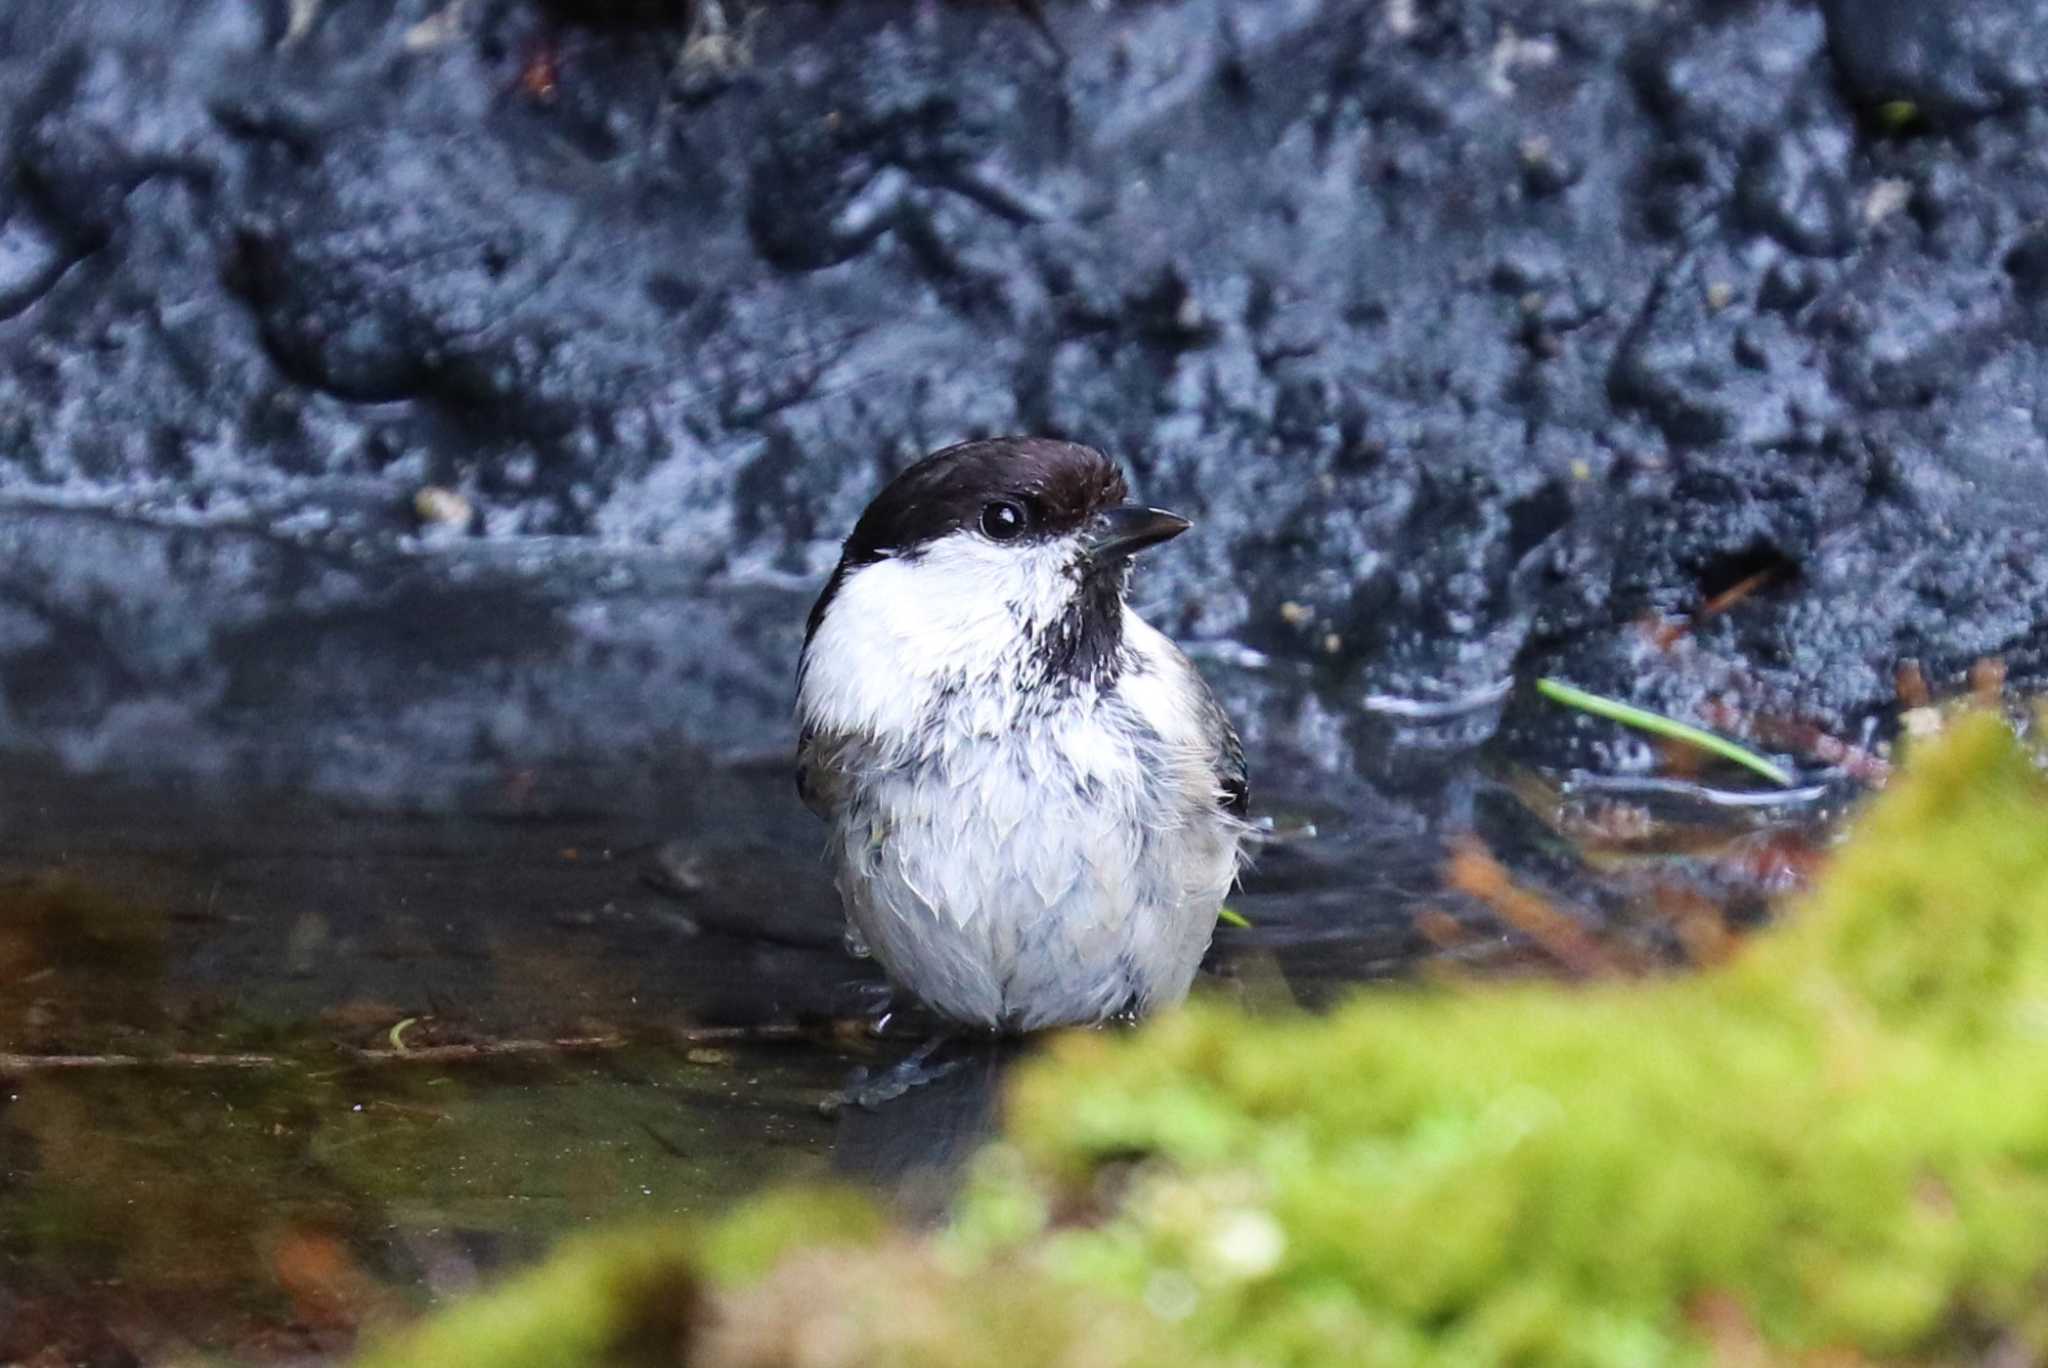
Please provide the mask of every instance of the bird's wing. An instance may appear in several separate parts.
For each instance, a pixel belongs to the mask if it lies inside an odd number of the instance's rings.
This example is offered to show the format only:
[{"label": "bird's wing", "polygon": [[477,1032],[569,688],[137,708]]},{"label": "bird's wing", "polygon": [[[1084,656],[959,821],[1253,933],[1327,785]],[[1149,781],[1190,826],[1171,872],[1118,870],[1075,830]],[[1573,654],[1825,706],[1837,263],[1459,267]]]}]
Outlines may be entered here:
[{"label": "bird's wing", "polygon": [[1240,737],[1200,671],[1184,653],[1175,646],[1171,652],[1191,684],[1197,698],[1196,707],[1201,716],[1201,735],[1211,738],[1212,752],[1210,759],[1218,805],[1232,817],[1246,819],[1249,807],[1248,767]]},{"label": "bird's wing", "polygon": [[1240,737],[1215,699],[1205,686],[1204,695],[1218,735],[1218,744],[1213,763],[1215,773],[1219,805],[1233,817],[1244,819],[1248,816],[1250,795],[1247,763]]},{"label": "bird's wing", "polygon": [[811,642],[844,575],[844,564],[836,571],[812,609],[807,623],[804,647],[799,658],[797,676],[799,739],[796,754],[796,788],[801,801],[820,818],[830,820],[843,795],[845,775],[841,759],[845,749],[842,736],[815,723],[803,701],[810,658]]},{"label": "bird's wing", "polygon": [[796,784],[800,799],[819,817],[829,819],[841,803],[848,775],[845,760],[847,748],[843,737],[836,733],[807,725],[802,729],[797,750]]}]

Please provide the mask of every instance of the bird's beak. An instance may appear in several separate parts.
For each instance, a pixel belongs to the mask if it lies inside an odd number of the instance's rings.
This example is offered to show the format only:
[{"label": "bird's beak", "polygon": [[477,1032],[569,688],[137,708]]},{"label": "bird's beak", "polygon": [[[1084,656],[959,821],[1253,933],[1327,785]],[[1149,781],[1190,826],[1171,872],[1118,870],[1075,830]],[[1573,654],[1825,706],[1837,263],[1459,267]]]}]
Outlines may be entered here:
[{"label": "bird's beak", "polygon": [[1116,564],[1143,548],[1171,539],[1191,527],[1189,520],[1171,512],[1135,505],[1126,505],[1107,510],[1095,518],[1084,541],[1086,555],[1097,564]]}]

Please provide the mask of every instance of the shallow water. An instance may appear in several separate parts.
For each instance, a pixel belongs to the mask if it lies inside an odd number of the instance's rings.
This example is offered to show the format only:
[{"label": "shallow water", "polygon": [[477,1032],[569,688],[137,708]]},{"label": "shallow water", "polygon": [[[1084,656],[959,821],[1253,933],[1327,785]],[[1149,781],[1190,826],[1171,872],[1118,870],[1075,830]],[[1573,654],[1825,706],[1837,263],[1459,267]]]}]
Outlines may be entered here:
[{"label": "shallow water", "polygon": [[[837,1173],[880,1184],[916,1214],[936,1210],[957,1160],[985,1133],[1008,1051],[955,1050],[940,1078],[871,1108],[829,1106],[849,1084],[882,1076],[918,1039],[914,1021],[874,1033],[881,992],[872,968],[845,955],[813,828],[779,761],[679,776],[670,793],[611,793],[588,776],[511,774],[468,815],[363,811],[312,797],[88,780],[22,760],[11,763],[0,835],[0,1052],[0,1194],[0,1361],[54,1348],[93,1362],[156,1361],[199,1349],[250,1361],[322,1360],[344,1352],[360,1329],[454,1297],[569,1233],[612,1218],[703,1215],[771,1181]],[[1689,942],[1656,923],[1657,888],[1682,887],[1736,923],[1785,870],[1751,855],[1761,841],[1811,851],[1809,824],[1699,803],[1617,824],[1610,794],[1586,802],[1462,742],[1457,732],[1424,727],[1389,742],[1389,790],[1264,800],[1277,832],[1234,905],[1253,928],[1222,931],[1204,987],[1270,1011],[1316,1004],[1359,983],[1436,965],[1451,973],[1583,971],[1479,892],[1444,884],[1450,835],[1468,831],[1520,882],[1632,955],[1684,959]]]}]

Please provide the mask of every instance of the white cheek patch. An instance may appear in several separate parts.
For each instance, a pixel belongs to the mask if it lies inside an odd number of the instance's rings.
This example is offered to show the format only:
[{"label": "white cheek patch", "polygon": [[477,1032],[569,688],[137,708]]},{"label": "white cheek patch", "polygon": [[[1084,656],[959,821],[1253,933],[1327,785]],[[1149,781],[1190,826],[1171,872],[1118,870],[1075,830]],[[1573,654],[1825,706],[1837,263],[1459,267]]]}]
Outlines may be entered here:
[{"label": "white cheek patch", "polygon": [[1077,587],[1071,573],[1077,550],[1069,538],[1029,546],[996,545],[970,531],[940,539],[915,558],[888,558],[856,569],[844,579],[809,646],[799,705],[806,724],[905,743],[934,718],[946,691],[981,685],[985,693],[968,719],[975,730],[1000,728],[1013,713],[1012,691],[1032,635],[1067,610]]},{"label": "white cheek patch", "polygon": [[1122,614],[1122,638],[1128,650],[1143,663],[1144,669],[1125,674],[1119,684],[1122,696],[1169,745],[1187,745],[1206,748],[1212,739],[1205,734],[1203,717],[1191,704],[1186,658],[1171,641],[1126,606]]}]

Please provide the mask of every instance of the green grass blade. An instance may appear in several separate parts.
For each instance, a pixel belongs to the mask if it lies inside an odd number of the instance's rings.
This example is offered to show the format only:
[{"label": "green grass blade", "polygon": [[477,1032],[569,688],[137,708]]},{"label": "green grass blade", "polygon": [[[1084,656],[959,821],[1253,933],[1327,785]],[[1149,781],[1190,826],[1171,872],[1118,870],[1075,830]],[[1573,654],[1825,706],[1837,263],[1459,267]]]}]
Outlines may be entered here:
[{"label": "green grass blade", "polygon": [[1218,915],[1218,920],[1223,923],[1241,929],[1251,929],[1252,923],[1226,904],[1219,908]]},{"label": "green grass blade", "polygon": [[1743,746],[1718,734],[1615,700],[1579,689],[1551,677],[1536,680],[1537,691],[1552,701],[1659,736],[1683,742],[1743,766],[1783,787],[1792,787],[1797,780],[1790,771]]}]

